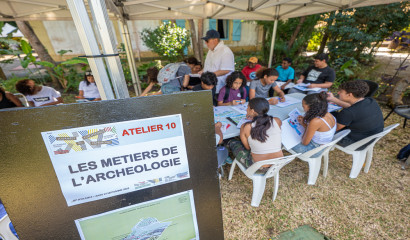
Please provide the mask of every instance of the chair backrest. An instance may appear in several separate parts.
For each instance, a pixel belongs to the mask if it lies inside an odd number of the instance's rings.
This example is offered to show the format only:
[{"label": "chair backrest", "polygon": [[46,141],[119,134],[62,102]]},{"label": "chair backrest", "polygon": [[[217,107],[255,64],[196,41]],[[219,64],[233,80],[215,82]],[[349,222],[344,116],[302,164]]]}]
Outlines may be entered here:
[{"label": "chair backrest", "polygon": [[368,92],[365,96],[366,97],[372,97],[376,92],[379,87],[379,84],[373,81],[367,80],[361,80],[361,79],[358,81],[363,81],[367,83],[369,87],[369,91]]},{"label": "chair backrest", "polygon": [[395,124],[394,124],[384,128],[385,129],[381,132],[368,137],[354,143],[345,147],[348,150],[354,151],[359,148],[373,140],[375,141],[373,143],[368,145],[366,148],[369,147],[374,144],[384,136],[386,135],[395,128],[400,125],[397,123]]},{"label": "chair backrest", "polygon": [[330,148],[334,145],[344,137],[348,135],[348,134],[352,131],[347,129],[342,131],[341,131],[334,135],[332,142],[322,145],[321,146],[304,153],[299,157],[302,157],[309,158],[319,152],[328,148]]},{"label": "chair backrest", "polygon": [[9,218],[8,215],[4,215],[6,216],[0,217],[0,238],[6,240],[18,240],[18,239],[13,233],[10,228],[11,223]]},{"label": "chair backrest", "polygon": [[266,177],[271,177],[284,166],[293,160],[298,156],[301,154],[295,154],[293,155],[285,156],[283,157],[266,160],[262,161],[258,161],[254,163],[248,168],[247,167],[246,171],[243,173],[250,178],[258,169],[264,165],[271,165],[269,169],[265,174]]},{"label": "chair backrest", "polygon": [[29,106],[28,102],[26,98],[23,94],[19,93],[15,93],[14,95],[20,100],[25,107],[29,107]]}]

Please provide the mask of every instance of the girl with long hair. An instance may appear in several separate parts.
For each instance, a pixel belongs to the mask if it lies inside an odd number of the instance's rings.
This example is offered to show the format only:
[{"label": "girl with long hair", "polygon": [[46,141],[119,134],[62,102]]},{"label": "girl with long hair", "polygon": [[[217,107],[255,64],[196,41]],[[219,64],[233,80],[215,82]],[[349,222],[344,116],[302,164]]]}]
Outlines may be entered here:
[{"label": "girl with long hair", "polygon": [[242,72],[238,71],[234,71],[227,77],[226,81],[226,85],[222,88],[221,89],[218,96],[218,106],[225,106],[242,104],[246,102],[247,94],[246,87],[245,89],[246,83],[246,79]]},{"label": "girl with long hair", "polygon": [[[254,98],[249,101],[247,112],[247,118],[253,120],[243,125],[240,130],[240,141],[236,139],[233,139],[228,142],[228,146],[237,160],[241,162],[247,168],[255,162],[281,157],[283,156],[281,148],[281,125],[282,123],[280,119],[267,115],[269,108],[269,102],[263,98]],[[264,165],[261,170],[266,169],[270,165]]]},{"label": "girl with long hair", "polygon": [[291,149],[298,153],[303,153],[313,149],[321,145],[326,144],[332,141],[334,135],[337,127],[336,120],[333,115],[328,112],[327,92],[321,92],[319,93],[311,94],[306,96],[302,101],[302,105],[305,112],[305,116],[299,116],[298,121],[305,129],[305,131],[302,138],[302,142]]},{"label": "girl with long hair", "polygon": [[78,99],[84,99],[90,101],[97,101],[101,100],[101,96],[100,95],[93,76],[91,72],[86,72],[84,79],[81,83],[80,81],[79,90],[79,95],[75,97]]}]

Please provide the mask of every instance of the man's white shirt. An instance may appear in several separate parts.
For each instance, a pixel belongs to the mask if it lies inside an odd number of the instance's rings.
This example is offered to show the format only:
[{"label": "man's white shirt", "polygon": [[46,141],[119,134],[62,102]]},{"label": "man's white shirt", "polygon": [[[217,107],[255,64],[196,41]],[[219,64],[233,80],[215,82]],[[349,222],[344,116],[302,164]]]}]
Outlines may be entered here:
[{"label": "man's white shirt", "polygon": [[220,70],[229,70],[229,73],[218,77],[218,81],[216,87],[216,93],[219,93],[220,89],[226,84],[226,79],[229,74],[235,70],[234,55],[230,48],[228,46],[224,45],[223,41],[220,41],[217,46],[213,50],[209,50],[206,57],[205,62],[204,68],[203,72],[214,72]]}]

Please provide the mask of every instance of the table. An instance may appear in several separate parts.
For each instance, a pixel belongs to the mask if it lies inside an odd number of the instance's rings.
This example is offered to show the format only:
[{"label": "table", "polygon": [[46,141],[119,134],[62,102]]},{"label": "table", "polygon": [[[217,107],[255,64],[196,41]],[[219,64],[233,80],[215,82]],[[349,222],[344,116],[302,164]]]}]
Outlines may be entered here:
[{"label": "table", "polygon": [[[298,108],[298,110],[302,113],[304,113],[301,102],[295,104],[284,107],[279,107],[275,105],[271,105],[269,110],[268,115],[279,118],[281,120],[288,118],[288,115],[293,109]],[[223,138],[226,139],[234,137],[239,136],[240,128],[239,130],[236,126],[232,124],[223,134]],[[301,93],[294,93],[285,95],[286,99],[286,96],[290,96],[294,98],[302,100],[306,95]],[[233,112],[234,111],[237,112],[230,106],[224,106],[222,107],[215,107],[218,108],[231,108]],[[217,121],[216,117],[215,118]]]}]

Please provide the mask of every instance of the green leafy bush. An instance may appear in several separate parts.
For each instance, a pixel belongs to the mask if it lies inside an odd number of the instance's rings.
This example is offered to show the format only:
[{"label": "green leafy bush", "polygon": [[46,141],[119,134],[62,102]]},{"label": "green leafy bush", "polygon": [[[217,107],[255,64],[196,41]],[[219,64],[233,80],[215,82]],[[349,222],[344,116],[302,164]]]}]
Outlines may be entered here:
[{"label": "green leafy bush", "polygon": [[190,36],[189,31],[184,28],[181,28],[171,22],[167,22],[154,29],[148,29],[146,28],[142,30],[141,38],[145,45],[154,52],[168,60],[172,62],[182,60],[183,56],[183,50],[190,45]]}]

